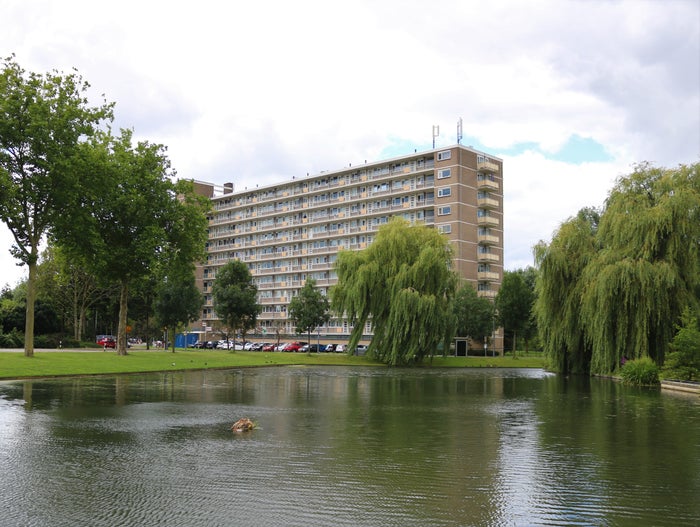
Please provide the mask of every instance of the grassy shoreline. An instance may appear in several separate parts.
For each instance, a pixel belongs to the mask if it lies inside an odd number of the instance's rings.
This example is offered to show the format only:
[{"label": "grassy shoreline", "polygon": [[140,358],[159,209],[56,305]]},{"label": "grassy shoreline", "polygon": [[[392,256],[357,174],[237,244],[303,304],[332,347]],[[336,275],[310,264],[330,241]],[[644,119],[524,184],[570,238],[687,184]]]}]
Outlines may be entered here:
[{"label": "grassy shoreline", "polygon": [[[167,351],[131,351],[125,356],[119,356],[113,351],[35,351],[34,357],[25,357],[23,352],[0,352],[0,380],[7,380],[48,377],[134,373],[211,369],[297,365],[380,366],[384,365],[370,358],[329,353],[311,353],[202,351],[181,350],[174,353]],[[419,367],[434,368],[461,368],[474,367],[545,368],[544,358],[537,356],[522,356],[514,359],[510,357],[433,357],[432,361],[428,360]]]}]

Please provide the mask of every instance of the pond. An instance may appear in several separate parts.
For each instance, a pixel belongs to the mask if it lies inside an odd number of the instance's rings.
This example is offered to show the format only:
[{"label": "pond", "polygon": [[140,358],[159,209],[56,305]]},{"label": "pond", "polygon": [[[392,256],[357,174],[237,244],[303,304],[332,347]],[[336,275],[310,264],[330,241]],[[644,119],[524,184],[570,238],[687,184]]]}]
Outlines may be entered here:
[{"label": "pond", "polygon": [[[610,380],[559,376],[529,369],[410,369],[323,367],[279,367],[0,382],[0,495],[4,498],[0,526],[220,526],[239,525],[358,526],[669,525],[698,525],[700,509],[700,397],[625,387]],[[250,417],[258,427],[250,433],[233,434],[229,426],[241,417]]]}]

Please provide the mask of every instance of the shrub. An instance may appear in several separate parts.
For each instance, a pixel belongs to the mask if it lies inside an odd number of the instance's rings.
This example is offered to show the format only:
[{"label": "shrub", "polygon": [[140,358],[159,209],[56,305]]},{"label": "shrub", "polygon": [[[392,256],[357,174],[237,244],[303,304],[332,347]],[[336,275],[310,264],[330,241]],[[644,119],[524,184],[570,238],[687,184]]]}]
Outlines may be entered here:
[{"label": "shrub", "polygon": [[14,328],[8,333],[0,333],[0,348],[8,349],[15,348],[22,348],[24,344],[24,338],[23,333]]},{"label": "shrub", "polygon": [[662,372],[662,376],[666,379],[671,379],[685,381],[700,380],[700,331],[697,320],[693,312],[687,309],[682,316],[682,325],[673,340],[670,347],[672,352],[667,355]]},{"label": "shrub", "polygon": [[644,358],[628,361],[623,365],[620,371],[620,376],[625,384],[640,386],[651,386],[659,384],[659,369],[652,359],[646,357]]}]

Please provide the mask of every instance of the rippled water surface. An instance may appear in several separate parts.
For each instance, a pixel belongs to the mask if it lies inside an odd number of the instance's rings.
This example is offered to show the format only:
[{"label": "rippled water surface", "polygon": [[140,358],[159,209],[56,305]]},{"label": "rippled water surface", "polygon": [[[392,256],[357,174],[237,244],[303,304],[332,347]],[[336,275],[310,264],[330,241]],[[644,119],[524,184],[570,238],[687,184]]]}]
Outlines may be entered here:
[{"label": "rippled water surface", "polygon": [[[640,525],[700,525],[700,398],[628,388],[607,380],[564,378],[533,370],[423,370],[292,367],[8,382],[0,383],[0,526],[227,526],[231,525],[298,526]],[[250,417],[259,427],[251,433],[233,434],[229,426],[240,417]]]}]

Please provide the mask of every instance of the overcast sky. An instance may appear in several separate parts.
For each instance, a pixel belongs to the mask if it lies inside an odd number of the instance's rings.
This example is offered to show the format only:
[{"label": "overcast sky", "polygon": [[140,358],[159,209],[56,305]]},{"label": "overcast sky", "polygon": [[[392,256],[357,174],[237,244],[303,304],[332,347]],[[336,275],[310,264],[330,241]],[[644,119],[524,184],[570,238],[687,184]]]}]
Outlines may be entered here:
[{"label": "overcast sky", "polygon": [[[558,226],[584,206],[601,207],[616,179],[642,160],[669,167],[700,161],[700,4],[697,0],[565,1],[474,1],[356,0],[352,2],[269,0],[265,2],[148,0],[112,2],[79,1],[0,0],[0,52],[4,58],[13,52],[22,68],[36,72],[77,70],[92,85],[97,105],[99,93],[116,103],[114,126],[133,128],[137,138],[166,145],[179,177],[221,183],[232,181],[238,189],[400,155],[432,147],[432,126],[439,125],[438,147],[457,143],[457,119],[463,118],[463,142],[504,159],[505,267],[510,270],[533,265],[532,246],[540,240],[549,241]],[[25,273],[10,257],[10,232],[0,227],[0,283],[14,286]]]}]

